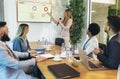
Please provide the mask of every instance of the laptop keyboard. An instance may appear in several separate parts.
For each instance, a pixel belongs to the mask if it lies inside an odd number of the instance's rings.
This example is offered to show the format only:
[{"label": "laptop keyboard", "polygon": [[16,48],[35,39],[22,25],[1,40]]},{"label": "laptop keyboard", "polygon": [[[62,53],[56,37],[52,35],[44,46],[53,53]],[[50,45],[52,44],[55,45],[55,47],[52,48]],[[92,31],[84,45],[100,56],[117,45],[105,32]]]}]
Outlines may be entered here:
[{"label": "laptop keyboard", "polygon": [[88,61],[90,67],[93,68],[99,68],[97,66],[90,61]]}]

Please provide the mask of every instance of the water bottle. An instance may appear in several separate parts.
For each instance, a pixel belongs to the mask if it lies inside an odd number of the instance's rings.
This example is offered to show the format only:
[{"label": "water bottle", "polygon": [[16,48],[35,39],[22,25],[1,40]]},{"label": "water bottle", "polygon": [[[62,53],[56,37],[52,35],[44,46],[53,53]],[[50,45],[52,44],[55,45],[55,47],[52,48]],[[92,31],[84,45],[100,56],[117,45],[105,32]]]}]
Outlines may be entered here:
[{"label": "water bottle", "polygon": [[48,43],[47,38],[45,41],[45,46],[47,49]]},{"label": "water bottle", "polygon": [[70,43],[70,41],[67,46],[70,48],[72,47]]},{"label": "water bottle", "polygon": [[61,52],[62,54],[65,50],[65,46],[64,43],[62,43],[61,48]]},{"label": "water bottle", "polygon": [[40,40],[38,40],[37,47],[39,50],[40,48]]},{"label": "water bottle", "polygon": [[69,47],[66,47],[66,59],[68,62],[72,62],[72,58],[71,60],[72,55]]},{"label": "water bottle", "polygon": [[66,60],[69,61],[69,52],[70,50],[67,46],[66,51]]},{"label": "water bottle", "polygon": [[120,65],[119,63],[117,75],[117,79],[120,79]]},{"label": "water bottle", "polygon": [[45,41],[43,36],[42,38],[42,43],[43,47],[45,45]]},{"label": "water bottle", "polygon": [[45,43],[45,45],[48,45],[48,42],[46,38]]}]

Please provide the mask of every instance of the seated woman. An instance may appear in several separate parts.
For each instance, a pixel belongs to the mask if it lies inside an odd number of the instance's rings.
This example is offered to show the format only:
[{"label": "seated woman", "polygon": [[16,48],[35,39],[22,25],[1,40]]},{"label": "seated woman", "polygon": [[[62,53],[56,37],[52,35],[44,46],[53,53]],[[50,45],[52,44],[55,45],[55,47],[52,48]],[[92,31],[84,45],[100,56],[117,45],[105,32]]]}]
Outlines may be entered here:
[{"label": "seated woman", "polygon": [[[82,46],[82,48],[87,54],[87,55],[94,57],[92,58],[96,58],[95,54],[91,53],[94,49],[94,48],[98,48],[99,46],[98,40],[97,40],[96,36],[100,31],[100,26],[99,25],[95,23],[91,23],[88,28],[86,34],[87,32],[88,37],[84,42]],[[92,55],[90,55],[90,54],[91,54]]]},{"label": "seated woman", "polygon": [[29,45],[29,43],[27,39],[27,34],[29,31],[29,25],[27,24],[20,24],[18,28],[17,33],[14,40],[13,41],[13,50],[16,51],[22,52],[26,52],[31,49]]}]

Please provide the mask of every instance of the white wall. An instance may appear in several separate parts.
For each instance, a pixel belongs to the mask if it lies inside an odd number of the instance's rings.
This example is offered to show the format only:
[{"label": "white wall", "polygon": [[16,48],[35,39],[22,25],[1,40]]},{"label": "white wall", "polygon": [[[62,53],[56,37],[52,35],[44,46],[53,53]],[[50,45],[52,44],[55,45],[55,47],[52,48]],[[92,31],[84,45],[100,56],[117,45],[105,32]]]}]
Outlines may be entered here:
[{"label": "white wall", "polygon": [[[106,38],[107,38],[107,34],[104,32],[104,27],[105,27],[106,19],[108,15],[108,7],[115,2],[115,0],[109,0],[109,2],[107,3],[105,2],[105,3],[96,3],[96,2],[92,2],[92,10],[94,10],[95,12],[92,12],[92,15],[91,15],[92,17],[91,17],[91,22],[95,22],[95,23],[98,23],[100,25],[100,29],[101,30],[100,33],[97,35],[97,37],[100,43],[103,43],[106,44]],[[101,1],[103,1],[101,0]],[[108,1],[108,0],[107,1]],[[111,2],[110,2],[111,1]],[[113,1],[114,1],[114,2]],[[108,4],[109,3],[109,4]]]},{"label": "white wall", "polygon": [[[41,40],[43,36],[44,37],[49,40],[49,41],[54,42],[54,38],[57,37],[58,37],[60,29],[59,30],[59,26],[57,26],[53,23],[28,23],[30,27],[30,32],[29,30],[28,37],[29,41],[35,41],[39,39]],[[17,6],[16,1],[17,0],[4,0],[4,5],[5,11],[4,9],[5,13],[5,21],[7,22],[9,29],[9,35],[11,38],[12,39],[14,38],[15,34],[19,24],[21,24],[17,22],[17,11],[16,4]],[[52,6],[52,10],[53,14],[57,19],[58,17],[56,16],[63,17],[62,14],[63,16],[63,12],[66,7],[65,5],[69,4],[68,3],[68,1],[66,0],[52,0],[54,1],[50,1],[54,3]],[[26,0],[28,1],[30,0]],[[39,0],[35,0],[37,1]]]},{"label": "white wall", "polygon": [[99,10],[98,11],[94,13],[91,14],[93,14],[92,17],[92,22],[95,22],[99,24],[100,26],[100,30],[101,30],[99,34],[98,33],[97,37],[100,43],[102,43],[106,44],[106,37],[107,37],[105,32],[104,31],[105,24],[106,20],[106,18],[108,15],[108,6],[100,6],[104,8],[97,9]]},{"label": "white wall", "polygon": [[[59,37],[60,29],[60,27],[55,25],[52,21],[51,23],[28,23],[30,27],[30,32],[29,30],[28,37],[29,41],[37,41],[38,39],[42,40],[42,36],[43,37],[47,38],[50,42],[54,43],[54,39],[57,37]],[[14,38],[15,34],[19,24],[21,24],[17,22],[17,15],[16,0],[4,0],[4,5],[5,11],[4,9],[5,13],[4,11],[5,15],[5,21],[7,22],[9,29],[9,35],[11,38],[12,39]],[[57,18],[63,17],[63,12],[66,7],[67,3],[68,5],[69,0],[50,0],[48,1],[52,2],[52,14]],[[86,22],[85,24],[87,27],[87,23],[86,19],[87,21],[88,16],[85,16],[85,20]],[[86,39],[85,38],[84,35],[85,37],[85,31],[82,32],[84,32],[83,35],[84,33],[82,40]],[[86,6],[86,15],[87,15],[88,8],[87,7],[89,6]],[[85,0],[85,5],[87,5],[88,0]],[[37,1],[39,0],[34,0]]]},{"label": "white wall", "polygon": [[4,13],[5,18],[5,22],[6,21],[9,28],[9,35],[12,39],[14,35],[15,35],[17,27],[17,21],[16,17],[17,19],[16,14],[16,1],[14,0],[4,0],[4,11],[5,15]]}]

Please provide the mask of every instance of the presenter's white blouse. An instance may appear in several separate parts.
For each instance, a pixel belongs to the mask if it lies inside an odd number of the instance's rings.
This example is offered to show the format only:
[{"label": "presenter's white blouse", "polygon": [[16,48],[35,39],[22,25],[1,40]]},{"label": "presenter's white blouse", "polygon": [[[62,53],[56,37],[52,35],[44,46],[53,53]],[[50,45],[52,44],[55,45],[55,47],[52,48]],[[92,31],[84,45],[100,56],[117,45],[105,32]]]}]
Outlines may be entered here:
[{"label": "presenter's white blouse", "polygon": [[62,23],[61,27],[62,25],[61,36],[64,37],[69,37],[70,35],[69,31],[73,21],[72,19],[69,19],[66,24],[66,25],[65,27]]}]

